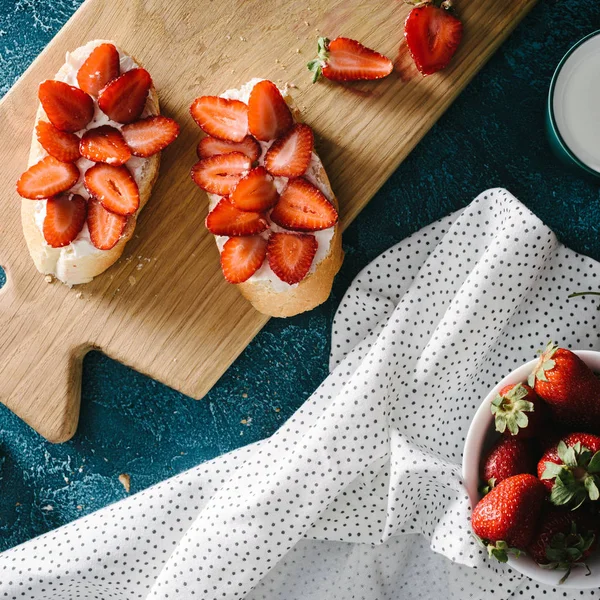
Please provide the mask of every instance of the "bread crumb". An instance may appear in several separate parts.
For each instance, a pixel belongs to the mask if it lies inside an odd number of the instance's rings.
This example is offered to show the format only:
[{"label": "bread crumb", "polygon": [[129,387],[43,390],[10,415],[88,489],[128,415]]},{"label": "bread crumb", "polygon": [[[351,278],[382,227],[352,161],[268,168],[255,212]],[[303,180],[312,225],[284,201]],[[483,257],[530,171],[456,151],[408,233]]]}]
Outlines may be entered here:
[{"label": "bread crumb", "polygon": [[282,410],[278,407],[277,407],[274,409],[276,413],[278,413]]},{"label": "bread crumb", "polygon": [[240,36],[240,41],[245,42],[246,40],[246,38],[242,36]]},{"label": "bread crumb", "polygon": [[309,22],[305,20],[304,23],[307,27],[311,25],[310,24]]},{"label": "bread crumb", "polygon": [[297,85],[293,82],[291,82],[287,84],[287,87],[294,89],[298,88],[297,87]]},{"label": "bread crumb", "polygon": [[132,276],[129,276],[128,280],[131,286],[135,285],[136,283],[136,278]]},{"label": "bread crumb", "polygon": [[124,488],[127,493],[130,493],[130,483],[131,479],[129,474],[123,473],[118,476],[119,483],[120,482],[123,486]]},{"label": "bread crumb", "polygon": [[231,35],[227,35],[226,38],[228,40],[232,39],[231,38]]},{"label": "bread crumb", "polygon": [[53,511],[53,506],[51,505],[47,505],[43,507],[42,506],[42,510],[46,511],[48,512]]},{"label": "bread crumb", "polygon": [[139,263],[136,267],[137,270],[141,270],[144,266],[144,264],[143,263]]},{"label": "bread crumb", "polygon": [[16,502],[15,505],[15,507],[21,506],[21,503],[20,502]]},{"label": "bread crumb", "polygon": [[247,393],[243,393],[242,396],[243,398],[247,398],[248,396],[248,394]]},{"label": "bread crumb", "polygon": [[300,48],[296,48],[295,52],[299,54],[300,52]]},{"label": "bread crumb", "polygon": [[55,279],[53,275],[49,274],[48,273],[45,277],[45,281],[49,284],[50,284],[54,283]]},{"label": "bread crumb", "polygon": [[78,292],[76,295],[77,300],[78,299],[82,299],[83,298],[83,294],[82,292]]},{"label": "bread crumb", "polygon": [[82,508],[82,505],[77,505],[77,510],[82,510],[83,506]]}]

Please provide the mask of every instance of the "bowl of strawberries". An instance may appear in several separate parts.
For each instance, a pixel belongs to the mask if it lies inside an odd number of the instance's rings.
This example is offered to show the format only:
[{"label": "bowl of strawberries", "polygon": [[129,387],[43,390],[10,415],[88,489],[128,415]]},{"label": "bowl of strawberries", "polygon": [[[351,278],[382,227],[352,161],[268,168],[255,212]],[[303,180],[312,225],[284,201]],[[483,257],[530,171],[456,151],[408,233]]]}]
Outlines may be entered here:
[{"label": "bowl of strawberries", "polygon": [[600,588],[600,377],[600,351],[573,351],[556,346],[551,341],[536,359],[513,371],[492,389],[475,414],[467,435],[463,456],[463,477],[473,508],[471,523],[474,537],[487,551],[490,559],[506,562],[517,571],[541,583],[576,589]]}]

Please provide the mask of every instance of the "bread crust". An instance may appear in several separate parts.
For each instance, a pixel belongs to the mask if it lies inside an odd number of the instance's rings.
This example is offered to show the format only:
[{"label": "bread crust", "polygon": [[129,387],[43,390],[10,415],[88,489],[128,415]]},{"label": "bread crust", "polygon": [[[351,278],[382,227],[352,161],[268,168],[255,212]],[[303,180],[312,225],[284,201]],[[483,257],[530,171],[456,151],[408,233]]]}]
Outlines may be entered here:
[{"label": "bread crust", "polygon": [[[334,227],[334,234],[331,240],[328,254],[316,266],[315,270],[307,275],[302,281],[281,291],[274,289],[270,282],[262,280],[258,281],[247,281],[236,285],[244,297],[249,300],[255,309],[266,315],[274,317],[290,317],[311,310],[326,301],[330,294],[335,276],[341,267],[344,257],[341,231],[339,221]],[[339,213],[339,206],[324,167],[319,160],[315,176],[324,189]],[[301,114],[290,95],[284,91],[284,98],[289,106],[296,121],[301,122]]]},{"label": "bread crust", "polygon": [[[122,236],[111,250],[99,250],[83,256],[77,256],[70,246],[55,249],[48,246],[35,220],[36,201],[21,199],[21,218],[23,231],[29,252],[36,267],[40,273],[58,276],[55,269],[50,270],[45,267],[47,256],[51,253],[56,259],[55,266],[60,259],[61,267],[61,275],[59,279],[69,286],[87,283],[114,264],[121,256],[127,243],[133,235],[139,214],[149,199],[154,185],[158,176],[160,163],[160,152],[147,159],[138,182],[140,205],[136,213],[129,218]],[[28,163],[28,168],[36,163],[41,147],[37,138],[35,128],[40,120],[47,118],[40,103],[36,116]],[[159,101],[155,86],[151,85],[146,106],[150,115],[160,114]],[[68,67],[66,62],[54,77],[60,77],[66,74]],[[87,44],[93,46],[103,43],[115,43],[107,40],[95,40]],[[117,46],[121,56],[129,56]],[[136,64],[141,65],[135,58],[131,57]]]}]

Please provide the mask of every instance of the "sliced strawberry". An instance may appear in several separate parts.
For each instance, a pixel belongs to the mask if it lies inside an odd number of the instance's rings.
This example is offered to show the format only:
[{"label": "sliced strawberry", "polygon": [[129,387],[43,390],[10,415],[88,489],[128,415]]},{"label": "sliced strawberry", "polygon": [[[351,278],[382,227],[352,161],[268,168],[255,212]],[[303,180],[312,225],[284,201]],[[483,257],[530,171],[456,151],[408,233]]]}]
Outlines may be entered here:
[{"label": "sliced strawberry", "polygon": [[248,132],[248,106],[239,100],[227,99],[214,96],[203,96],[195,99],[190,110],[192,116],[201,129],[211,136],[222,139],[237,142],[241,142],[246,136]]},{"label": "sliced strawberry", "polygon": [[253,212],[242,211],[234,207],[227,198],[223,198],[208,215],[206,219],[206,226],[208,230],[215,235],[232,236],[245,236],[254,235],[262,232],[269,228],[269,224],[264,214]]},{"label": "sliced strawberry", "polygon": [[85,187],[91,195],[97,198],[105,209],[113,213],[125,216],[135,213],[139,207],[140,200],[138,187],[135,180],[126,166],[115,166],[107,164],[99,163],[86,170],[84,181]]},{"label": "sliced strawberry", "polygon": [[176,121],[170,118],[160,115],[145,118],[125,126],[122,129],[122,134],[131,151],[135,156],[144,157],[149,157],[161,151],[174,141],[179,134],[180,128]]},{"label": "sliced strawberry", "polygon": [[87,201],[81,196],[76,194],[70,197],[66,194],[49,198],[46,203],[46,214],[43,224],[43,234],[46,241],[51,247],[56,248],[64,247],[76,239],[83,227],[86,221],[87,209]]},{"label": "sliced strawberry", "polygon": [[283,136],[275,141],[268,150],[265,157],[265,167],[272,175],[290,178],[299,177],[305,173],[310,163],[314,140],[312,129],[308,126],[304,124],[298,123]]},{"label": "sliced strawberry", "polygon": [[277,233],[272,233],[269,239],[267,253],[269,265],[278,278],[291,285],[298,283],[304,278],[310,269],[318,247],[318,242],[314,236],[309,234]]},{"label": "sliced strawberry", "polygon": [[80,157],[79,148],[79,140],[78,136],[72,133],[60,131],[50,123],[45,121],[39,121],[36,127],[36,134],[39,142],[46,152],[61,162],[74,162]]},{"label": "sliced strawberry", "polygon": [[331,41],[327,38],[321,36],[318,40],[318,58],[308,63],[307,67],[313,74],[313,83],[317,81],[321,74],[330,80],[339,81],[374,80],[388,76],[393,70],[393,64],[390,59],[352,39],[343,37],[339,37]]},{"label": "sliced strawberry", "polygon": [[268,173],[264,167],[260,166],[253,169],[244,177],[239,182],[235,188],[231,196],[231,202],[237,208],[244,211],[249,211],[262,212],[270,208],[276,204],[279,198],[273,176]]},{"label": "sliced strawberry", "polygon": [[82,137],[79,145],[79,149],[82,156],[91,161],[96,162],[100,162],[118,166],[127,162],[131,156],[131,152],[120,131],[112,126],[106,125],[87,130]]},{"label": "sliced strawberry", "polygon": [[101,250],[110,250],[115,246],[121,237],[128,221],[127,217],[110,212],[105,209],[97,198],[90,197],[88,204],[87,224],[89,229],[91,242],[97,248]]},{"label": "sliced strawberry", "polygon": [[124,73],[112,81],[101,90],[98,99],[98,104],[100,108],[110,119],[119,123],[127,124],[139,119],[143,111],[149,91],[152,85],[152,80],[148,72],[142,68],[135,68]]},{"label": "sliced strawberry", "polygon": [[279,90],[275,84],[267,80],[263,80],[256,84],[250,94],[248,105],[248,123],[250,132],[255,138],[265,141],[276,139],[288,131],[293,126],[293,118],[290,110]]},{"label": "sliced strawberry", "polygon": [[41,83],[38,90],[38,97],[49,120],[59,130],[72,133],[82,129],[92,120],[94,113],[94,103],[92,98],[80,89],[60,81],[48,80]]},{"label": "sliced strawberry", "polygon": [[234,152],[240,152],[247,156],[253,162],[259,159],[261,152],[261,148],[258,142],[251,136],[247,136],[240,142],[234,142],[211,137],[205,137],[198,143],[197,150],[197,154],[199,159],[211,157],[212,156]]},{"label": "sliced strawberry", "polygon": [[338,222],[338,214],[335,208],[315,186],[303,179],[290,180],[283,192],[279,201],[271,213],[270,217],[273,222],[284,228],[295,231],[315,231],[330,228]]},{"label": "sliced strawberry", "polygon": [[24,198],[33,199],[45,199],[59,194],[66,191],[74,185],[79,178],[79,169],[72,163],[66,163],[59,161],[51,156],[47,156],[23,173],[17,183],[17,193]]},{"label": "sliced strawberry", "polygon": [[228,195],[232,193],[239,181],[251,167],[252,161],[246,156],[238,151],[227,154],[214,156],[200,160],[192,168],[191,175],[194,182],[201,188],[210,193],[221,195]]},{"label": "sliced strawberry", "polygon": [[447,9],[431,4],[414,7],[410,12],[405,23],[405,36],[408,48],[418,70],[424,75],[432,74],[446,67],[455,53],[462,38],[463,26],[460,20]]},{"label": "sliced strawberry", "polygon": [[96,47],[91,53],[80,68],[77,74],[77,80],[80,88],[87,93],[93,96],[97,96],[102,89],[111,81],[119,76],[120,72],[120,59],[119,52],[113,44],[105,43]]},{"label": "sliced strawberry", "polygon": [[262,265],[266,256],[267,248],[267,241],[263,238],[259,236],[251,236],[247,237],[231,237],[225,244],[221,253],[221,266],[225,279],[231,283],[236,284],[241,283],[249,279]]}]

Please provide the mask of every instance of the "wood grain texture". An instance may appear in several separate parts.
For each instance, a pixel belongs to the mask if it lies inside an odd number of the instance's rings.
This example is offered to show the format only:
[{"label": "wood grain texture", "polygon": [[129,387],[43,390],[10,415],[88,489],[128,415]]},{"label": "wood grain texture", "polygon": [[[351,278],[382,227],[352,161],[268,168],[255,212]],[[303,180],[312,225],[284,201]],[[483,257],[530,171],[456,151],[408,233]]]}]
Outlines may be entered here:
[{"label": "wood grain texture", "polygon": [[[187,109],[197,95],[216,94],[258,76],[298,86],[290,90],[317,136],[317,146],[340,202],[343,227],[348,225],[536,1],[458,0],[457,7],[465,23],[465,37],[455,59],[445,72],[425,79],[418,75],[401,40],[408,6],[397,0],[360,0],[314,1],[309,4],[266,0],[148,0],[117,3],[106,0],[88,0],[67,24],[0,103],[0,129],[3,133],[0,180],[0,263],[7,271],[7,284],[0,291],[0,400],[49,440],[59,442],[71,438],[78,422],[82,356],[93,348],[195,398],[202,398],[268,319],[257,312],[221,276],[215,242],[202,226],[207,210],[207,197],[189,179],[199,133]],[[162,112],[177,119],[183,127],[178,141],[163,154],[160,178],[121,261],[91,283],[71,289],[57,283],[48,284],[32,265],[21,231],[19,199],[14,190],[15,181],[26,166],[39,82],[54,75],[63,63],[65,52],[96,38],[111,38],[150,70],[160,96]],[[334,37],[341,34],[358,39],[397,60],[395,73],[384,81],[343,86],[326,82],[312,86],[304,64],[315,54],[317,34]]]}]

